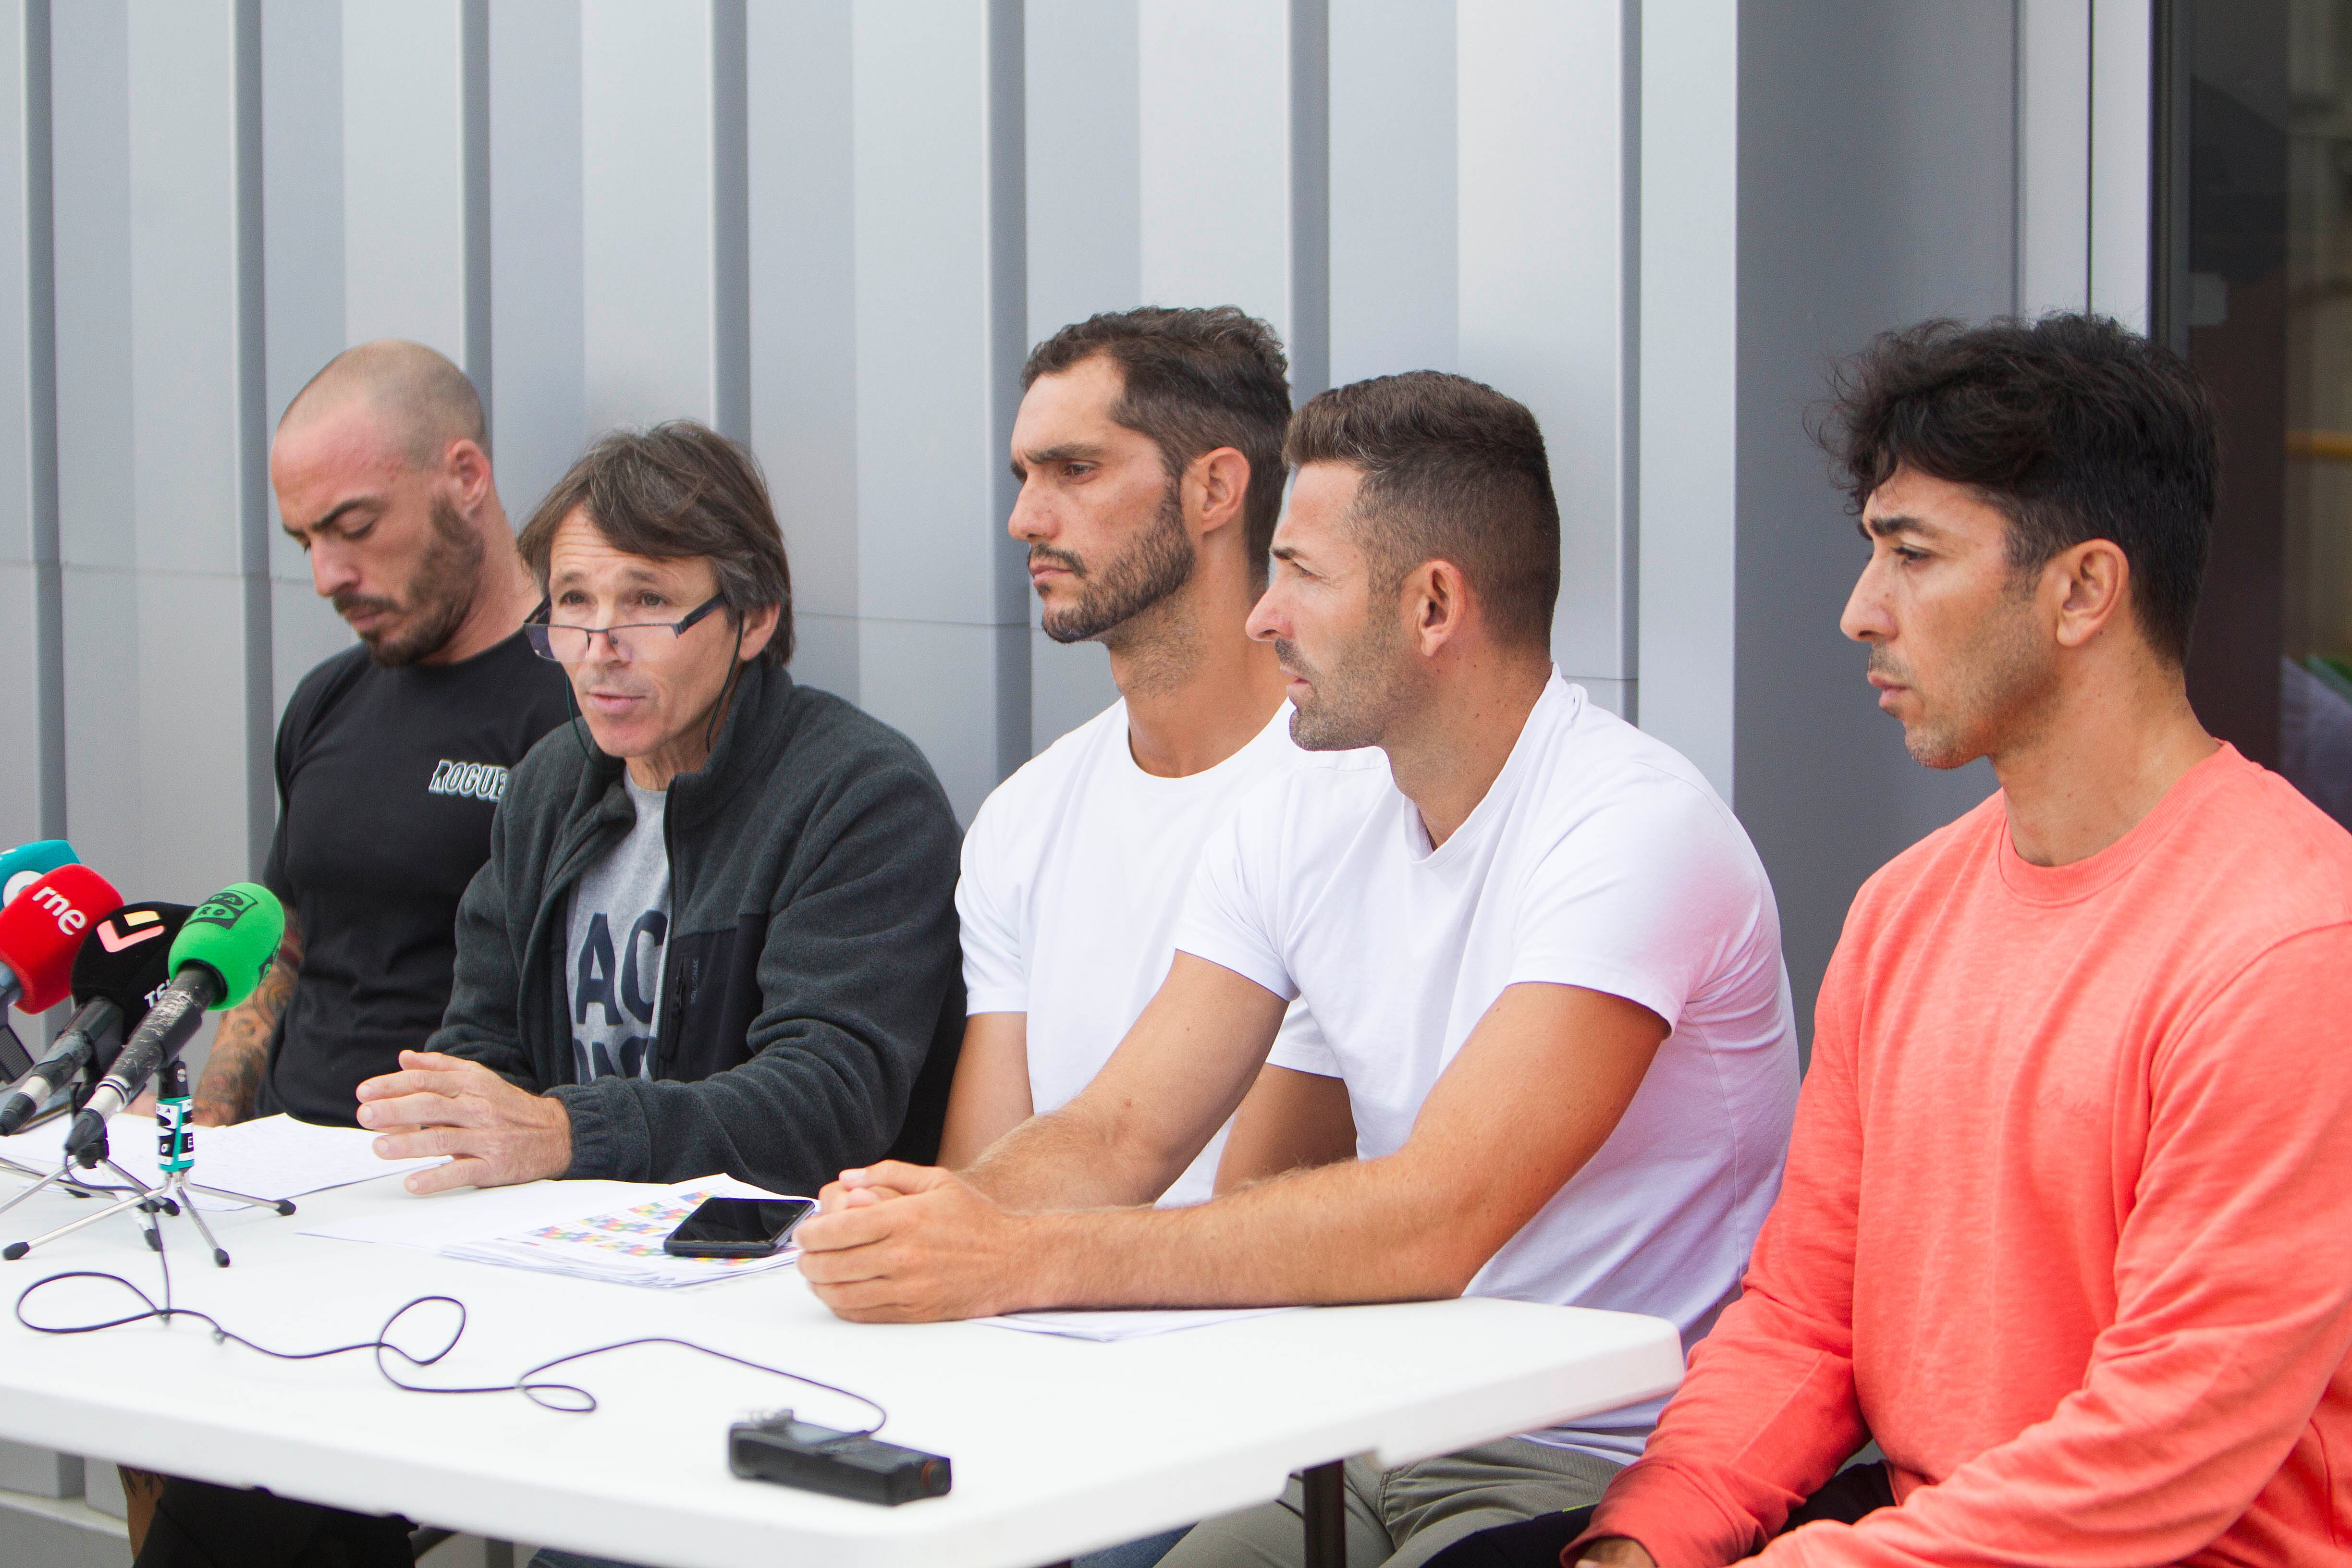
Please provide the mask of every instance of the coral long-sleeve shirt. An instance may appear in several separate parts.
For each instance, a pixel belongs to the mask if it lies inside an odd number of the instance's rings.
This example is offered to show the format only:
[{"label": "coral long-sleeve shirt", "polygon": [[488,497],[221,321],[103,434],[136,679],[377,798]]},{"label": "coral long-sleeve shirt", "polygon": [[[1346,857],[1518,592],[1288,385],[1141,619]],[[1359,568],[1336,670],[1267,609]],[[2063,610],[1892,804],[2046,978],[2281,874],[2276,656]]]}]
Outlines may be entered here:
[{"label": "coral long-sleeve shirt", "polygon": [[[1759,1549],[1766,1564],[1980,1565],[2300,1564],[2352,1561],[2352,839],[2280,780],[2226,747],[2190,771],[2123,839],[2077,864],[2041,868],[2015,854],[1999,795],[1889,864],[1859,894],[1826,977],[1783,1190],[1758,1240],[1742,1299],[1724,1312],[1640,1460],[1610,1488],[1590,1534],[1634,1537],[1666,1568],[1721,1564]],[[1873,1436],[1888,1458],[1898,1503],[1855,1524],[1816,1523],[1770,1541],[1790,1510]]]}]

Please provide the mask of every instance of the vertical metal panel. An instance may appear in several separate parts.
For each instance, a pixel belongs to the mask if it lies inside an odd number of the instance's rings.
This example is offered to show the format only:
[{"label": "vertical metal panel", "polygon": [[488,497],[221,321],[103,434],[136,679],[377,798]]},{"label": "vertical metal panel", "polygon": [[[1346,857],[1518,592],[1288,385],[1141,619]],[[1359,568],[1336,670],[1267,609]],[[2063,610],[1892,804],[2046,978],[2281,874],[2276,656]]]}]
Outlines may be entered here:
[{"label": "vertical metal panel", "polygon": [[2149,327],[2153,114],[2153,11],[2147,0],[2092,0],[2090,109],[2089,292],[2091,308],[2143,332]]},{"label": "vertical metal panel", "polygon": [[270,537],[271,505],[267,479],[267,392],[261,31],[260,0],[236,0],[232,23],[233,73],[234,289],[235,518],[238,535],[244,618],[246,876],[260,877],[276,822],[272,742],[277,707],[274,698]]},{"label": "vertical metal panel", "polygon": [[2092,0],[2018,0],[2016,309],[2032,317],[2050,310],[2084,309],[2090,298],[2091,138],[2090,111]]},{"label": "vertical metal panel", "polygon": [[[123,459],[123,436],[130,426],[131,320],[123,306],[130,297],[131,227],[128,0],[94,0],[53,13],[52,32],[55,288],[58,349],[60,550],[70,599],[76,575],[95,570],[127,572],[132,564],[133,498],[131,465]],[[112,721],[117,716],[69,703],[77,728]]]},{"label": "vertical metal panel", "polygon": [[749,348],[740,331],[719,335],[734,307],[722,305],[740,259],[721,256],[721,242],[742,232],[740,215],[722,215],[721,206],[740,192],[727,189],[714,149],[722,107],[714,68],[730,33],[722,16],[740,16],[728,0],[584,0],[581,9],[584,336],[588,423],[594,429],[691,416],[748,438],[739,391],[749,382],[740,363]]},{"label": "vertical metal panel", "polygon": [[464,0],[343,0],[341,24],[343,195],[347,343],[394,336],[423,342],[468,368],[468,267]]},{"label": "vertical metal panel", "polygon": [[268,823],[266,729],[268,620],[257,444],[260,421],[259,15],[252,0],[185,5],[75,5],[57,18],[59,325],[60,545],[64,556],[70,809],[84,851],[125,886],[152,896],[195,898],[252,868]]},{"label": "vertical metal panel", "polygon": [[488,0],[459,0],[458,52],[461,186],[463,195],[464,328],[465,357],[460,361],[484,404],[485,422],[495,435],[494,341],[490,323],[491,258],[488,63],[489,36]]},{"label": "vertical metal panel", "polygon": [[749,332],[746,15],[744,0],[711,0],[710,121],[708,153],[710,185],[709,232],[711,282],[712,423],[721,432],[742,443],[751,441]]},{"label": "vertical metal panel", "polygon": [[[1034,342],[1099,311],[1130,309],[1141,301],[1138,9],[1132,0],[1029,0],[1025,30],[1028,334]],[[1031,700],[1029,749],[1034,753],[1118,699],[1106,654],[1098,643],[1058,644],[1043,633],[1034,595],[1030,595]]]},{"label": "vertical metal panel", "polygon": [[1141,300],[1139,127],[1138,115],[1139,13],[1133,0],[1029,0],[1024,35],[1025,52],[1029,321],[1037,338],[1098,311],[1129,309]]},{"label": "vertical metal panel", "polygon": [[583,283],[582,17],[577,0],[501,0],[488,10],[488,289],[494,384],[489,389],[497,477],[502,499],[517,526],[580,451],[587,428]]},{"label": "vertical metal panel", "polygon": [[1330,385],[1329,251],[1329,175],[1331,123],[1329,110],[1329,20],[1326,0],[1289,0],[1289,234],[1290,248],[1289,359],[1294,395],[1302,402]]},{"label": "vertical metal panel", "polygon": [[860,683],[865,706],[911,735],[932,759],[959,813],[967,816],[1026,746],[1028,657],[1021,555],[1004,532],[1004,455],[1025,336],[1020,140],[1021,16],[1012,0],[931,7],[902,0],[858,0],[853,29]]},{"label": "vertical metal panel", "polygon": [[[1019,376],[1028,348],[1025,110],[1025,16],[1023,0],[988,0],[986,109],[988,161],[989,338],[988,424],[990,458],[1007,453],[1019,402]],[[992,526],[985,533],[990,542],[997,672],[993,775],[1000,781],[1029,758],[1031,700],[1027,613],[1031,595],[1023,556],[1001,527]],[[992,525],[1007,517],[1018,490],[1006,463],[988,466],[994,504],[988,518]]]},{"label": "vertical metal panel", "polygon": [[1459,11],[1459,263],[1461,370],[1527,403],[1543,425],[1562,523],[1562,589],[1553,629],[1553,651],[1564,675],[1588,682],[1610,707],[1622,707],[1622,683],[1632,678],[1623,635],[1634,563],[1625,540],[1632,515],[1622,396],[1634,323],[1627,317],[1626,170],[1620,155],[1626,119],[1623,16],[1620,5],[1554,6],[1538,0],[1462,0]]},{"label": "vertical metal panel", "polygon": [[47,0],[16,0],[0,10],[0,653],[16,672],[0,702],[0,843],[66,833],[62,636],[58,542],[49,112],[49,6]]},{"label": "vertical metal panel", "polygon": [[[127,0],[99,0],[53,10],[51,37],[54,285],[60,596],[68,826],[80,853],[133,897],[169,897],[143,877],[136,764],[142,626],[132,571],[133,489],[124,446],[131,427],[129,83]],[[241,604],[206,629],[242,634]],[[205,826],[242,824],[241,800]],[[241,719],[240,687],[232,684],[226,694]],[[227,766],[241,791],[239,758]]]},{"label": "vertical metal panel", "polygon": [[[345,344],[344,47],[341,6],[308,0],[264,0],[261,15],[262,209],[267,430],[271,430],[296,394]],[[306,555],[280,529],[274,496],[267,498],[271,622],[272,710],[280,710],[305,673],[352,641],[347,626],[315,593]]]},{"label": "vertical metal panel", "polygon": [[1296,337],[1293,315],[1290,10],[1285,0],[1139,0],[1140,302],[1171,305],[1234,304],[1270,321],[1288,343]]},{"label": "vertical metal panel", "polygon": [[859,568],[851,40],[851,13],[845,5],[809,6],[788,0],[755,0],[747,16],[748,289],[751,430],[786,540],[793,577],[798,648],[792,667],[795,679],[857,701],[861,691],[857,651]]},{"label": "vertical metal panel", "polygon": [[1454,0],[1373,0],[1339,5],[1329,16],[1329,381],[1334,384],[1412,369],[1456,370],[1459,353],[1459,281],[1456,18]]},{"label": "vertical metal panel", "polygon": [[1737,508],[1739,7],[1738,0],[1692,0],[1666,19],[1651,10],[1641,49],[1641,275],[1639,280],[1641,544],[1645,566],[1639,577],[1640,713],[1643,726],[1694,761],[1727,801],[1733,798]]}]

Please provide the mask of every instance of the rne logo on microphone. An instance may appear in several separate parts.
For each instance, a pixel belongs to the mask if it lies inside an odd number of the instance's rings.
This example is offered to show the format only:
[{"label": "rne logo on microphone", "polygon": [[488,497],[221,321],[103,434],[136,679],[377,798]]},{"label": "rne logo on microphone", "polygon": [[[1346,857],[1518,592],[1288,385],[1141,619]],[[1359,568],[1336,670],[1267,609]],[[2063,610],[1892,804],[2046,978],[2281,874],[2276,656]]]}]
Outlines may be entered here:
[{"label": "rne logo on microphone", "polygon": [[70,935],[80,931],[88,922],[87,913],[74,906],[68,899],[53,888],[44,887],[32,891],[30,895],[35,906],[55,916],[60,933]]},{"label": "rne logo on microphone", "polygon": [[496,804],[501,799],[508,781],[509,769],[503,766],[444,759],[438,762],[427,787],[428,795],[462,796]]}]

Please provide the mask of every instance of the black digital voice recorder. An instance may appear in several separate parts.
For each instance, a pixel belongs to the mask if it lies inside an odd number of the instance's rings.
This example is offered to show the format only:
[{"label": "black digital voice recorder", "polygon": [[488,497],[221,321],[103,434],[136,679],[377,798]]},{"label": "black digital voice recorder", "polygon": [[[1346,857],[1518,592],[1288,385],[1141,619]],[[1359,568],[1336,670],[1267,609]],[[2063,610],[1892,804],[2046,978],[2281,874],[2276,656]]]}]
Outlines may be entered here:
[{"label": "black digital voice recorder", "polygon": [[756,1420],[733,1424],[730,1429],[730,1468],[738,1478],[754,1479],[854,1500],[891,1506],[949,1493],[952,1482],[949,1458],[878,1440],[867,1435],[840,1431],[795,1420],[793,1410],[782,1410]]}]

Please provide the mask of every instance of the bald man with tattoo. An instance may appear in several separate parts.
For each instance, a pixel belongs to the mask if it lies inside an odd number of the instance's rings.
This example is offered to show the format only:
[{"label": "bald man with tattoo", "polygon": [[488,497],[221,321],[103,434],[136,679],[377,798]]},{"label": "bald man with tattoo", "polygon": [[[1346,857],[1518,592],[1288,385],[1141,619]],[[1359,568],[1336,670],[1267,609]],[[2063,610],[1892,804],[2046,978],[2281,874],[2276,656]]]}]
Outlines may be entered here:
[{"label": "bald man with tattoo", "polygon": [[[215,1126],[281,1111],[305,1121],[355,1125],[359,1082],[389,1072],[439,1026],[451,992],[457,902],[488,855],[490,825],[511,766],[571,711],[562,669],[536,657],[520,628],[541,599],[498,496],[479,395],[455,363],[418,343],[381,340],[334,358],[290,403],[278,428],[269,468],[284,528],[309,555],[315,588],[356,633],[358,644],[321,663],[299,682],[281,719],[275,752],[281,812],[263,879],[281,898],[289,916],[278,961],[247,1002],[224,1014],[195,1095],[195,1120]],[[141,1568],[236,1563],[250,1568],[408,1563],[406,1522],[124,1468],[131,1544]]]},{"label": "bald man with tattoo", "polygon": [[292,401],[279,425],[269,467],[285,528],[308,553],[316,588],[356,632],[360,644],[318,666],[299,685],[282,719],[275,751],[281,811],[264,879],[284,900],[289,916],[280,961],[247,1002],[225,1015],[196,1094],[196,1120],[215,1126],[282,1110],[304,1121],[354,1125],[358,1082],[390,1071],[439,1024],[450,993],[457,902],[488,855],[489,826],[510,766],[569,713],[562,675],[535,657],[519,630],[540,599],[497,493],[479,397],[457,366],[421,344],[384,340],[338,355]]}]

